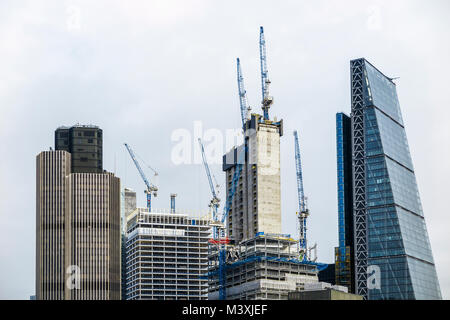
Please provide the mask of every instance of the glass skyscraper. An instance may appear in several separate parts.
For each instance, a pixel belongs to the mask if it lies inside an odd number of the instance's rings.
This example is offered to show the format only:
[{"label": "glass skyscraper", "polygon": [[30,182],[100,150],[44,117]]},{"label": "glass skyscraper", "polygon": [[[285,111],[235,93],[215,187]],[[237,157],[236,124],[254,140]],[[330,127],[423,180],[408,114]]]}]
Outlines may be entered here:
[{"label": "glass skyscraper", "polygon": [[341,113],[337,114],[338,213],[339,217],[339,246],[336,250],[336,281],[342,283],[349,280],[348,286],[367,299],[442,299],[421,204],[396,90],[396,84],[363,58],[351,61],[351,117]]},{"label": "glass skyscraper", "polygon": [[337,113],[336,118],[337,158],[338,202],[338,219],[339,241],[339,247],[335,249],[335,273],[336,283],[340,285],[347,286],[350,292],[355,293],[354,254],[353,245],[354,241],[353,226],[353,200],[352,177],[352,165],[351,122],[351,118],[343,113]]}]

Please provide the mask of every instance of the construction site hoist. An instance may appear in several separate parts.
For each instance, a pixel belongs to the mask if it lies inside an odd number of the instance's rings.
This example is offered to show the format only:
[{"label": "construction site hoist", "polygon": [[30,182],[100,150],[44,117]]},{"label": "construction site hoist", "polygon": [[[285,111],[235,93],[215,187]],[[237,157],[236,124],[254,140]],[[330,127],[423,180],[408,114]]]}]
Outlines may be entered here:
[{"label": "construction site hoist", "polygon": [[[198,138],[198,142],[200,146],[202,157],[203,162],[207,176],[210,187],[212,198],[209,205],[212,211],[212,220],[217,222],[217,218],[218,208],[220,204],[220,200],[217,195],[212,178],[205,154],[204,147],[200,138]],[[217,226],[213,226],[213,238],[216,239],[217,237]]]},{"label": "construction site hoist", "polygon": [[251,112],[251,108],[248,104],[248,102],[245,88],[244,84],[244,80],[241,67],[240,60],[241,59],[237,58],[237,74],[238,90],[239,94],[240,106],[241,116],[243,129],[245,130],[245,125],[249,115]]},{"label": "construction site hoist", "polygon": [[[144,192],[146,193],[147,197],[147,207],[149,212],[151,212],[151,201],[152,193],[156,198],[157,194],[158,188],[154,185],[150,183],[140,165],[136,158],[135,154],[130,146],[126,143],[124,143],[124,144],[128,151],[130,155],[144,182],[146,186],[146,190]],[[155,174],[157,174],[156,172],[155,170]]]},{"label": "construction site hoist", "polygon": [[262,98],[262,107],[264,118],[264,120],[269,120],[269,109],[273,102],[273,98],[269,94],[269,86],[271,82],[268,77],[267,63],[266,50],[266,43],[264,35],[264,30],[262,26],[260,28],[260,39],[259,43],[260,51],[260,58],[261,76]]},{"label": "construction site hoist", "polygon": [[301,159],[297,131],[294,131],[295,149],[296,176],[297,180],[297,186],[299,207],[299,211],[297,212],[298,224],[298,233],[299,239],[298,246],[299,256],[299,260],[304,261],[308,261],[307,237],[306,233],[307,229],[306,224],[309,213],[307,206],[307,200],[304,194]]}]

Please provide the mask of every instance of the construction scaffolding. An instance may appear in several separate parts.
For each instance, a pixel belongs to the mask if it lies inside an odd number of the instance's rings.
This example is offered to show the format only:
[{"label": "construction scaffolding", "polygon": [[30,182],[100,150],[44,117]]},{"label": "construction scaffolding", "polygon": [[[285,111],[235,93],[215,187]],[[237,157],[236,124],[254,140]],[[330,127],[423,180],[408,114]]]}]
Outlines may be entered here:
[{"label": "construction scaffolding", "polygon": [[268,299],[275,300],[287,299],[290,291],[303,290],[305,283],[318,282],[318,271],[325,266],[317,263],[298,261],[297,241],[286,235],[272,235],[259,233],[256,237],[243,241],[236,245],[227,245],[225,264],[222,276],[219,268],[220,252],[217,245],[209,244],[209,264],[208,269],[209,291],[208,299],[213,300],[220,299],[219,290],[221,281],[225,284],[227,300],[264,300]]}]

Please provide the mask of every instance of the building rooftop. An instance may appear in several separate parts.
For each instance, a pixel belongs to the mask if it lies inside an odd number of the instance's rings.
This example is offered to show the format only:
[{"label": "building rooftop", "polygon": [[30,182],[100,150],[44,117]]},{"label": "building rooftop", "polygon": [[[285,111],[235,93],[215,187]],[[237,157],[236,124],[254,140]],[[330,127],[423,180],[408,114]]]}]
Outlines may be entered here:
[{"label": "building rooftop", "polygon": [[90,128],[99,129],[99,126],[89,124],[85,125],[83,125],[78,123],[72,126],[60,126],[56,129],[63,129],[80,128]]}]

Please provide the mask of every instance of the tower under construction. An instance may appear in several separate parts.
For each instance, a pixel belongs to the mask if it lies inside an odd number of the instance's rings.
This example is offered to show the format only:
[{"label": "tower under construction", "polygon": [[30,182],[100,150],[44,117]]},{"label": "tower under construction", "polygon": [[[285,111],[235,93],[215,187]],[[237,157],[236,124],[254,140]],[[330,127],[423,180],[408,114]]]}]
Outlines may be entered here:
[{"label": "tower under construction", "polygon": [[[235,147],[223,156],[223,170],[226,175],[226,201],[222,217],[215,222],[219,227],[220,231],[216,237],[210,240],[208,260],[209,299],[287,299],[289,292],[302,290],[306,283],[318,282],[318,271],[327,265],[311,262],[306,259],[299,260],[299,252],[297,241],[281,233],[280,139],[283,134],[283,121],[269,118],[269,109],[273,103],[273,99],[269,94],[269,81],[266,60],[266,49],[263,28],[260,27],[260,50],[262,97],[262,115],[250,112],[245,91],[240,61],[237,58],[237,76],[244,141],[242,145]],[[225,237],[224,227],[227,231]]]},{"label": "tower under construction", "polygon": [[250,119],[245,123],[245,141],[243,145],[233,149],[223,157],[223,170],[226,174],[226,187],[231,187],[238,164],[242,164],[242,170],[227,217],[227,226],[228,236],[237,242],[254,237],[259,232],[281,234],[281,200],[280,177],[280,138],[283,133],[282,121],[277,122],[269,120],[264,120],[262,116],[257,114],[252,114]]}]

